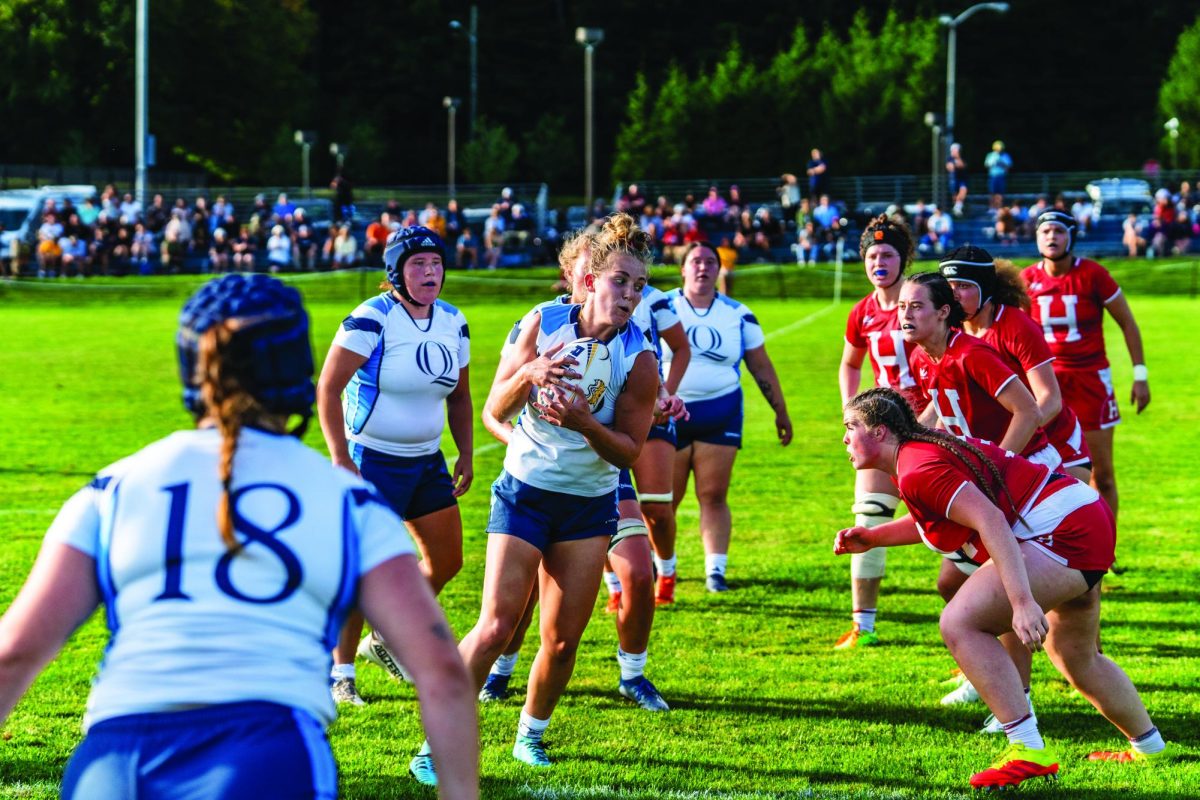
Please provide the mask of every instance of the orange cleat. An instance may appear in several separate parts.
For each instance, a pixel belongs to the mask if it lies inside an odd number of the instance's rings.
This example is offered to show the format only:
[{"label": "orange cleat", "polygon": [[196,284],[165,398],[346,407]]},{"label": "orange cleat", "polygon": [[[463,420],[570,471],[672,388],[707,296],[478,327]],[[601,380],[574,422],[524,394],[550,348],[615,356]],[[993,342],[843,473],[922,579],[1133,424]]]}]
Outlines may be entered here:
[{"label": "orange cleat", "polygon": [[870,647],[880,645],[878,634],[873,631],[867,632],[860,631],[858,624],[854,624],[850,630],[840,636],[833,648],[841,650],[859,647]]},{"label": "orange cleat", "polygon": [[618,612],[621,602],[622,593],[620,591],[610,594],[604,611],[609,614],[615,614]]},{"label": "orange cleat", "polygon": [[1057,757],[1048,746],[1040,750],[1034,750],[1018,742],[1012,742],[1002,753],[989,769],[973,775],[970,779],[970,785],[977,789],[1000,789],[1019,786],[1024,780],[1039,777],[1056,781],[1059,768]]},{"label": "orange cleat", "polygon": [[1159,753],[1147,754],[1140,753],[1131,748],[1123,751],[1099,751],[1091,753],[1086,758],[1090,761],[1101,761],[1126,764],[1133,763],[1149,765],[1159,763],[1164,763],[1172,760],[1171,747],[1169,746]]},{"label": "orange cleat", "polygon": [[655,600],[656,605],[668,605],[675,603],[675,596],[676,576],[672,575],[668,576],[660,575],[657,580]]}]

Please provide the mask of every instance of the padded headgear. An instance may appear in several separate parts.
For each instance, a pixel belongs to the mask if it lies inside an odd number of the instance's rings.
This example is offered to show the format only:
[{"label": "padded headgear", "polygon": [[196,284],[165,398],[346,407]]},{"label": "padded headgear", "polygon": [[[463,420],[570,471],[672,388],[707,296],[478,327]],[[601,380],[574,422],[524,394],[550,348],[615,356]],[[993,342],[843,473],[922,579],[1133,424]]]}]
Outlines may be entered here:
[{"label": "padded headgear", "polygon": [[200,337],[214,326],[232,320],[239,322],[223,355],[226,365],[242,387],[270,413],[284,415],[299,414],[306,422],[311,416],[315,397],[313,356],[309,340],[309,320],[298,291],[267,275],[228,274],[205,284],[186,302],[181,312],[176,344],[185,405],[197,418],[205,413],[197,373]]},{"label": "padded headgear", "polygon": [[384,262],[388,280],[405,300],[419,306],[425,305],[415,301],[404,281],[403,268],[406,261],[414,255],[421,253],[435,253],[445,260],[445,243],[437,233],[423,226],[411,226],[392,233],[387,240],[384,252]]},{"label": "padded headgear", "polygon": [[996,282],[996,269],[994,259],[986,250],[972,245],[956,247],[942,259],[939,265],[939,272],[948,280],[973,284],[978,288],[980,295],[979,306],[976,315],[993,296]]},{"label": "padded headgear", "polygon": [[1058,209],[1049,209],[1038,216],[1035,230],[1039,229],[1044,225],[1052,224],[1061,226],[1067,231],[1068,241],[1065,254],[1069,254],[1073,248],[1078,228],[1075,218],[1070,214]]}]

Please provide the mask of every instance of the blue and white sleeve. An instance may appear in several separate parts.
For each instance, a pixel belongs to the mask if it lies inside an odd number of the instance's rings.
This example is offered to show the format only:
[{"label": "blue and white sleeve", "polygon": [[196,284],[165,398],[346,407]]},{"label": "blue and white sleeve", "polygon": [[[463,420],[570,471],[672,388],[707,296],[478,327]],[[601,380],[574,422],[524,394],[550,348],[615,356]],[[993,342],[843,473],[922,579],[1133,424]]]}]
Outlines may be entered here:
[{"label": "blue and white sleeve", "polygon": [[382,497],[372,489],[370,493],[370,500],[357,505],[355,516],[355,526],[359,541],[359,575],[365,574],[386,561],[397,556],[416,553],[416,548],[404,524]]},{"label": "blue and white sleeve", "polygon": [[368,302],[362,304],[343,320],[333,340],[333,344],[365,357],[370,357],[379,343],[386,319],[385,313]]},{"label": "blue and white sleeve", "polygon": [[760,324],[755,316],[751,313],[749,309],[743,306],[741,323],[743,342],[743,350],[751,350],[765,345],[765,337]]},{"label": "blue and white sleeve", "polygon": [[103,490],[108,481],[108,477],[98,477],[73,495],[61,508],[46,534],[45,541],[55,541],[69,546],[89,556],[95,558],[99,549],[99,541],[101,522],[100,506]]}]

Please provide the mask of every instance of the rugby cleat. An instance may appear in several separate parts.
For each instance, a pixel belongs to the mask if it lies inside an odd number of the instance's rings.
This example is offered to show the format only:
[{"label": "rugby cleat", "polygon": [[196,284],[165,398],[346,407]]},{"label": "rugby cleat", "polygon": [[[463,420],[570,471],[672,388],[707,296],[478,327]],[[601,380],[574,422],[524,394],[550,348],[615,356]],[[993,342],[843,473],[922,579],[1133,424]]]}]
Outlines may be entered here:
[{"label": "rugby cleat", "polygon": [[1149,766],[1166,763],[1173,760],[1172,749],[1169,743],[1164,750],[1157,753],[1148,754],[1139,752],[1131,748],[1126,750],[1118,751],[1098,751],[1090,753],[1086,759],[1090,761],[1100,761],[1127,764],[1141,764]]},{"label": "rugby cleat", "polygon": [[610,614],[616,614],[620,607],[622,593],[620,591],[609,594],[607,603],[605,607],[605,613]]},{"label": "rugby cleat", "polygon": [[707,591],[713,593],[721,593],[729,590],[728,584],[723,574],[715,572],[707,576],[706,585]]},{"label": "rugby cleat", "polygon": [[1002,789],[1019,786],[1023,782],[1032,778],[1040,777],[1050,780],[1056,780],[1059,769],[1057,757],[1048,745],[1040,750],[1031,749],[1019,742],[1011,742],[1005,749],[1000,756],[988,769],[970,776],[970,785],[977,789]]},{"label": "rugby cleat", "polygon": [[438,784],[438,778],[434,763],[431,754],[419,754],[410,761],[409,771],[418,782],[426,786],[436,787]]},{"label": "rugby cleat", "polygon": [[552,763],[546,754],[542,741],[523,736],[518,736],[512,752],[514,758],[530,766],[537,767],[550,767]]},{"label": "rugby cleat", "polygon": [[357,655],[382,668],[398,681],[406,683],[413,683],[412,677],[404,668],[381,639],[372,632],[361,641],[357,649]]},{"label": "rugby cleat", "polygon": [[636,703],[643,709],[654,712],[663,711],[670,711],[669,707],[655,686],[644,675],[630,680],[619,680],[619,693],[624,697]]},{"label": "rugby cleat", "polygon": [[844,650],[859,647],[870,647],[879,645],[880,641],[877,633],[873,631],[869,631],[865,632],[860,630],[858,625],[854,624],[851,629],[839,637],[832,649]]},{"label": "rugby cleat", "polygon": [[512,675],[504,675],[497,673],[489,673],[481,690],[478,695],[479,702],[488,702],[501,701],[506,699],[511,695],[508,685]]},{"label": "rugby cleat", "polygon": [[667,576],[661,575],[657,578],[655,600],[656,605],[668,605],[675,603],[675,597],[676,575]]},{"label": "rugby cleat", "polygon": [[356,682],[354,678],[345,677],[335,680],[332,684],[330,690],[333,701],[338,705],[348,705],[364,706],[365,702],[358,693],[356,687]]},{"label": "rugby cleat", "polygon": [[958,686],[941,698],[940,705],[951,705],[972,703],[980,701],[980,697],[977,691],[971,682],[965,676],[960,674]]}]

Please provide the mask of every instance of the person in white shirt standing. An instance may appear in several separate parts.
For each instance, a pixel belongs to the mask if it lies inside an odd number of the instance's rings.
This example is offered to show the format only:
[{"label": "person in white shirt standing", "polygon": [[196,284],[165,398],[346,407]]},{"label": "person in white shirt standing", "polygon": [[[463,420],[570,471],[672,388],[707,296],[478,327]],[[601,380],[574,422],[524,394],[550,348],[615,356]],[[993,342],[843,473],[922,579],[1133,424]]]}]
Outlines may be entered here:
[{"label": "person in white shirt standing", "polygon": [[[317,393],[320,422],[333,463],[372,482],[404,520],[422,555],[421,567],[436,595],[462,566],[462,522],[456,499],[468,490],[473,479],[473,413],[469,384],[469,330],[462,312],[438,298],[444,281],[444,243],[435,232],[415,225],[392,233],[385,246],[386,291],[358,306],[340,325],[322,370]],[[361,642],[362,617],[351,615],[335,652],[333,694],[337,701],[362,705],[355,682],[354,660],[356,652],[400,679],[407,679],[383,640],[373,633]],[[439,446],[446,420],[459,454],[451,475]]]},{"label": "person in white shirt standing", "polygon": [[[692,356],[678,389],[678,396],[686,403],[689,419],[677,421],[673,500],[676,510],[686,493],[689,477],[695,475],[695,488],[700,507],[700,526],[705,552],[706,588],[711,592],[727,592],[726,570],[732,523],[727,497],[735,457],[741,446],[743,414],[740,365],[744,359],[762,393],[775,412],[775,430],[782,446],[790,443],[793,432],[781,386],[765,347],[765,338],[757,320],[746,306],[721,294],[715,289],[720,260],[713,246],[706,242],[691,243],[682,260],[683,287],[667,293],[688,337]],[[664,351],[664,368],[669,372],[674,354]]]}]

